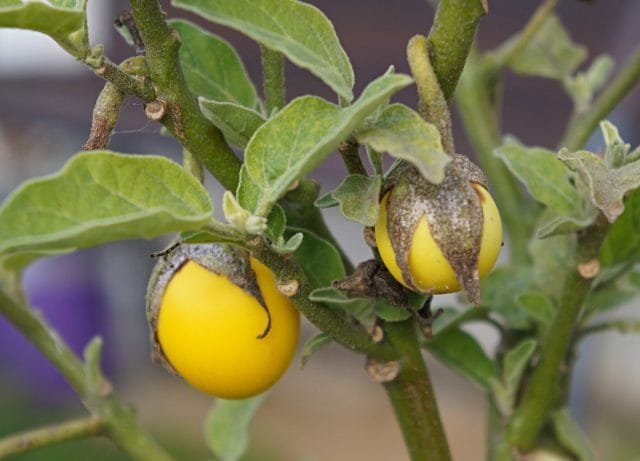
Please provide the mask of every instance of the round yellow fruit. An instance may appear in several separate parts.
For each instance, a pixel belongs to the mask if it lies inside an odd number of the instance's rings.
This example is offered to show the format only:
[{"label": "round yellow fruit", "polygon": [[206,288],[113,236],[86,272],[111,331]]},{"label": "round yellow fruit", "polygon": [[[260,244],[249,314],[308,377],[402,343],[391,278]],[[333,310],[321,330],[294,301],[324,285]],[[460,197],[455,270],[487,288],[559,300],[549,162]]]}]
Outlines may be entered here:
[{"label": "round yellow fruit", "polygon": [[256,299],[223,275],[218,275],[192,260],[188,261],[176,271],[166,286],[161,302],[158,316],[157,337],[163,353],[170,364],[185,380],[198,389],[215,396],[228,399],[246,398],[260,393],[272,386],[283,374],[292,360],[299,338],[299,315],[295,307],[289,299],[277,291],[274,275],[268,268],[252,257],[251,266],[256,275],[258,285],[271,317],[271,326],[265,336],[261,337],[268,323],[268,314]]},{"label": "round yellow fruit", "polygon": [[[408,264],[415,286],[421,291],[435,294],[455,292],[461,288],[453,269],[432,237],[426,215],[422,216],[418,222],[412,240],[408,257]],[[499,213],[496,205],[488,191],[482,185],[471,183],[480,200],[483,213],[483,230],[478,265],[479,278],[487,274],[494,266],[502,245],[502,225]],[[389,193],[382,199],[378,220],[375,226],[375,236],[379,252],[383,262],[394,278],[407,287],[412,288],[404,279],[389,237],[387,225],[387,202],[389,197]]]}]

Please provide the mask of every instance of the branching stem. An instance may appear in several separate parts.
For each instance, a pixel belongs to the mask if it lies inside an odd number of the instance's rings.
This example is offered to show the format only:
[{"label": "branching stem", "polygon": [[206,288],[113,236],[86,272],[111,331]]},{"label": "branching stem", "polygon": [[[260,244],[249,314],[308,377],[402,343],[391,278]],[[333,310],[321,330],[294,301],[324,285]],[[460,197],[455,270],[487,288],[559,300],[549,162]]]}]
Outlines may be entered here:
[{"label": "branching stem", "polygon": [[241,163],[224,139],[220,131],[202,115],[196,101],[187,86],[179,62],[179,52],[180,41],[176,31],[170,28],[160,7],[158,0],[131,0],[131,7],[138,29],[145,45],[146,59],[150,79],[157,91],[157,99],[166,104],[166,112],[160,121],[182,145],[197,157],[225,188],[234,191],[237,186]]},{"label": "branching stem", "polygon": [[0,460],[15,455],[69,441],[94,436],[101,435],[103,431],[103,426],[100,420],[94,417],[87,417],[19,433],[0,439]]},{"label": "branching stem", "polygon": [[36,347],[61,373],[78,394],[86,408],[90,410],[93,416],[102,422],[105,433],[135,461],[145,461],[152,459],[156,461],[172,461],[172,457],[142,430],[136,423],[131,408],[120,401],[114,393],[111,384],[99,373],[98,364],[101,342],[94,339],[87,348],[87,364],[83,363],[36,311],[26,305],[16,301],[0,289],[0,313]]}]

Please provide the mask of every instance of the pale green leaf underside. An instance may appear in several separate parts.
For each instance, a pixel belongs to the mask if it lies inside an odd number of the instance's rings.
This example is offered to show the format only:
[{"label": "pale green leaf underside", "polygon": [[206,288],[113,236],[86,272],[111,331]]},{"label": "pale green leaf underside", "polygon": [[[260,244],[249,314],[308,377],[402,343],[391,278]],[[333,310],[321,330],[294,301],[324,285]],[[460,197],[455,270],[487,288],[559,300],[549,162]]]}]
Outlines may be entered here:
[{"label": "pale green leaf underside", "polygon": [[331,23],[323,13],[314,6],[293,0],[171,0],[174,6],[192,11],[209,20],[240,31],[271,49],[281,52],[295,64],[310,71],[321,79],[338,94],[349,101],[353,99],[352,90],[354,79],[353,71],[348,58],[341,46]]},{"label": "pale green leaf underside", "polygon": [[206,190],[191,176],[178,165],[164,157],[124,155],[107,151],[78,153],[58,173],[26,182],[7,199],[0,209],[0,254],[21,253],[42,253],[89,247],[110,241],[128,238],[152,238],[170,232],[197,229],[210,221],[212,214],[212,205]]},{"label": "pale green leaf underside", "polygon": [[534,199],[548,207],[556,213],[565,216],[572,216],[584,209],[583,199],[569,180],[571,174],[567,167],[559,160],[553,152],[542,148],[532,147],[525,147],[513,138],[507,137],[502,145],[495,150],[495,154],[502,159],[508,168],[525,186]]},{"label": "pale green leaf underside", "polygon": [[240,459],[248,447],[250,426],[254,416],[264,400],[265,393],[252,398],[241,400],[228,400],[218,399],[207,417],[204,430],[206,437],[207,444],[219,461],[236,461]]},{"label": "pale green leaf underside", "polygon": [[[513,57],[508,63],[511,69],[520,74],[538,76],[557,79],[561,79],[574,73],[587,56],[587,49],[573,43],[565,28],[556,16],[551,15],[546,18],[542,25],[527,46]],[[512,40],[518,40],[515,36]]]},{"label": "pale green leaf underside", "polygon": [[182,44],[180,48],[180,62],[189,88],[196,95],[212,100],[229,102],[253,109],[258,109],[259,103],[255,88],[248,75],[240,58],[233,47],[226,41],[190,22],[183,20],[173,20],[169,24],[180,33]]},{"label": "pale green leaf underside", "polygon": [[451,157],[444,153],[439,133],[435,126],[425,121],[421,116],[411,109],[401,104],[392,104],[386,108],[376,120],[357,132],[356,137],[361,144],[365,144],[380,152],[385,151],[394,157],[408,161],[417,167],[425,179],[434,184],[439,184],[444,178],[445,166],[451,161]]},{"label": "pale green leaf underside", "polygon": [[605,214],[609,222],[613,222],[624,212],[624,204],[623,200],[627,192],[640,187],[640,159],[618,168],[610,168],[602,158],[593,153],[586,151],[579,151],[571,153],[564,150],[558,154],[559,159],[563,161],[570,169],[578,173],[583,182],[587,185],[592,203]]},{"label": "pale green leaf underside", "polygon": [[221,130],[226,140],[232,144],[242,148],[246,147],[254,133],[266,120],[256,111],[243,106],[227,102],[220,102],[199,98],[199,105],[204,115],[217,127]]},{"label": "pale green leaf underside", "polygon": [[[312,170],[320,163],[345,139],[362,123],[364,119],[392,94],[413,82],[408,76],[397,74],[383,75],[369,84],[360,97],[353,105],[343,108],[337,106],[315,96],[304,96],[293,101],[256,131],[245,151],[245,163],[246,175],[252,182],[252,200],[247,200],[242,180],[238,190],[238,200],[248,210],[262,216],[266,215],[273,204],[284,195],[293,182]],[[257,198],[254,193],[256,188],[260,188]]]},{"label": "pale green leaf underside", "polygon": [[88,36],[86,27],[85,12],[86,0],[51,0],[47,3],[26,1],[0,0],[0,27],[27,29],[43,33],[49,36],[70,54],[77,58],[83,58],[88,48]]},{"label": "pale green leaf underside", "polygon": [[311,338],[306,341],[303,346],[300,358],[300,368],[304,367],[313,354],[326,345],[332,342],[333,338],[329,334],[325,333],[318,333]]}]

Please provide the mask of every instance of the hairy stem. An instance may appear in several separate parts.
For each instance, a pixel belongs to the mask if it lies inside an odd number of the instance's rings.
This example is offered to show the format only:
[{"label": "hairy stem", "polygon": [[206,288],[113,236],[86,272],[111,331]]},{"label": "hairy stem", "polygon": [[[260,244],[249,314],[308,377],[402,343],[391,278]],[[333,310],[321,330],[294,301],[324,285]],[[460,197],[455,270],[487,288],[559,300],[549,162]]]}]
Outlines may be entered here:
[{"label": "hairy stem", "polygon": [[494,149],[501,143],[499,125],[494,102],[491,93],[493,73],[487,67],[487,63],[473,51],[469,57],[466,68],[460,79],[456,96],[456,100],[461,118],[466,132],[484,171],[488,177],[492,192],[499,209],[510,240],[511,258],[514,263],[526,264],[529,258],[527,246],[534,218],[531,203],[526,203],[518,185],[503,163],[494,154]]},{"label": "hairy stem", "polygon": [[386,344],[376,344],[364,328],[345,316],[341,315],[335,310],[330,309],[322,304],[311,301],[309,297],[313,289],[301,268],[287,255],[280,255],[272,251],[262,239],[249,242],[248,248],[251,253],[273,271],[279,283],[288,283],[294,280],[298,282],[298,289],[290,298],[305,317],[323,332],[332,336],[334,340],[348,349],[363,353],[381,360],[389,359],[394,351]]},{"label": "hairy stem", "polygon": [[157,91],[157,99],[165,105],[166,111],[160,121],[182,145],[197,157],[225,188],[234,191],[237,186],[241,163],[224,139],[220,131],[202,115],[195,99],[187,87],[179,61],[178,53],[180,42],[178,35],[168,24],[157,0],[131,0],[132,12],[145,47],[147,64],[150,78]]},{"label": "hairy stem", "polygon": [[275,51],[260,45],[262,65],[263,79],[263,88],[267,114],[270,115],[275,111],[281,109],[285,106],[285,92],[284,57],[281,52]]},{"label": "hairy stem", "polygon": [[627,61],[624,66],[601,94],[597,98],[589,110],[585,112],[578,113],[574,113],[569,122],[562,138],[559,144],[559,148],[565,147],[572,151],[579,149],[584,145],[601,120],[605,118],[609,113],[625,96],[636,84],[640,78],[640,46],[638,46]]},{"label": "hairy stem", "polygon": [[54,445],[77,439],[100,435],[103,433],[103,426],[100,420],[94,416],[65,422],[19,433],[0,439],[0,459]]},{"label": "hairy stem", "polygon": [[452,460],[437,406],[435,397],[426,366],[420,350],[416,336],[416,328],[413,318],[402,322],[387,323],[384,328],[386,340],[391,344],[398,355],[400,370],[395,378],[383,384],[386,392],[392,404],[412,461],[439,461]]},{"label": "hairy stem", "polygon": [[349,174],[356,174],[366,176],[368,175],[365,167],[359,154],[359,143],[353,139],[348,139],[348,140],[341,142],[338,148],[340,154]]},{"label": "hairy stem", "polygon": [[145,461],[152,459],[156,461],[172,461],[172,457],[141,429],[135,421],[132,410],[118,399],[113,390],[111,385],[99,372],[97,363],[100,343],[93,341],[87,351],[88,364],[82,362],[38,313],[24,304],[15,301],[0,289],[0,313],[36,347],[61,373],[78,394],[86,408],[102,422],[106,434],[135,461]]},{"label": "hairy stem", "polygon": [[419,100],[419,107],[421,114],[425,120],[435,125],[439,131],[444,151],[452,157],[455,153],[455,149],[452,131],[451,118],[447,101],[444,96],[430,60],[429,46],[426,36],[416,35],[408,41],[407,52],[407,58],[418,90]]},{"label": "hairy stem", "polygon": [[600,246],[610,225],[601,214],[596,222],[580,234],[574,262],[576,269],[569,274],[565,280],[559,305],[541,351],[539,359],[509,426],[508,435],[510,443],[518,449],[524,452],[532,449],[540,431],[554,407],[560,403],[563,392],[562,381],[568,367],[566,362],[584,302],[590,290],[593,279],[587,279],[580,275],[577,269],[578,264],[590,261],[598,257]]},{"label": "hairy stem", "polygon": [[465,65],[466,60],[475,36],[480,19],[488,12],[488,6],[486,0],[440,0],[438,6],[432,27],[428,36],[430,56],[431,62],[446,101],[451,101],[459,78]]}]

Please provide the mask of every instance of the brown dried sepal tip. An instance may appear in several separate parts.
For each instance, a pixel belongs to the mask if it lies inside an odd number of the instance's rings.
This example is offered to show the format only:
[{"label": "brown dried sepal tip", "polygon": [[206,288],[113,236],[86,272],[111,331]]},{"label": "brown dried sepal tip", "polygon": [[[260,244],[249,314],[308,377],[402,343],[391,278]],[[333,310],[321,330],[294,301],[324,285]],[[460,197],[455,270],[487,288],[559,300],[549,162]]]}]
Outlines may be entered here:
[{"label": "brown dried sepal tip", "polygon": [[267,314],[267,322],[264,331],[257,337],[261,338],[267,335],[271,326],[271,317],[257,282],[256,274],[251,267],[248,253],[231,245],[211,243],[207,244],[181,244],[177,243],[172,245],[166,250],[154,254],[158,259],[151,276],[147,290],[146,303],[146,313],[150,328],[150,335],[152,350],[151,354],[153,361],[162,365],[173,374],[177,374],[163,353],[157,337],[157,329],[158,319],[164,293],[173,276],[189,261],[195,262],[213,273],[225,276],[234,284],[258,301]]},{"label": "brown dried sepal tip", "polygon": [[382,262],[372,259],[363,262],[359,264],[354,272],[342,280],[337,280],[332,283],[332,288],[346,292],[350,297],[369,298],[382,298],[388,301],[392,305],[404,308],[408,305],[408,298],[404,287],[397,281],[393,277],[388,271]]},{"label": "brown dried sepal tip", "polygon": [[409,267],[409,254],[415,230],[421,218],[426,216],[432,237],[453,269],[461,286],[465,289],[471,302],[477,306],[480,302],[480,294],[478,264],[483,225],[483,213],[480,199],[471,184],[476,183],[486,187],[487,181],[483,171],[465,156],[456,154],[453,161],[446,167],[445,177],[439,185],[428,182],[413,165],[405,164],[394,171],[385,184],[384,193],[391,190],[387,206],[389,238],[404,279],[411,288],[426,295],[432,294],[421,290],[417,287]]}]

